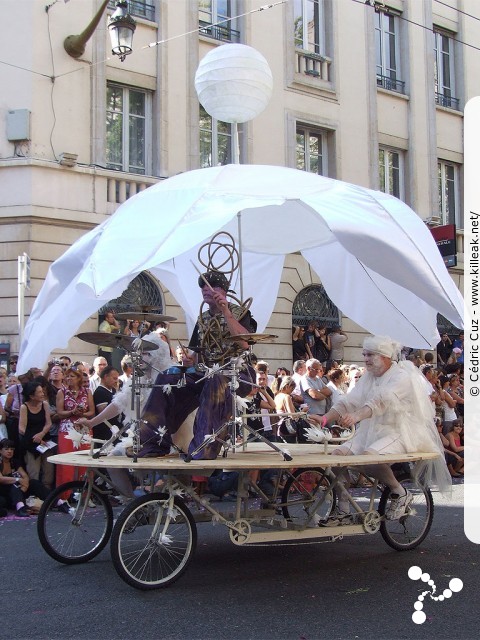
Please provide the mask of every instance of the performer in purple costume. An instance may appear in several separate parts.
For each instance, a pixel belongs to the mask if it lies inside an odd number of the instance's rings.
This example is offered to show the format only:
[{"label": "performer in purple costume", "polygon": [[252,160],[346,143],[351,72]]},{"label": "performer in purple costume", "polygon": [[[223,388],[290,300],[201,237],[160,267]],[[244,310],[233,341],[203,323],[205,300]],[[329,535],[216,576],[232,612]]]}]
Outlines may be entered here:
[{"label": "performer in purple costume", "polygon": [[[201,288],[204,302],[189,344],[190,348],[199,350],[198,359],[192,356],[183,358],[183,365],[189,367],[185,377],[185,386],[176,387],[182,373],[159,374],[143,412],[140,435],[141,450],[138,457],[159,457],[169,454],[172,442],[171,438],[191,412],[198,408],[193,427],[193,439],[189,447],[189,453],[194,452],[205,440],[205,436],[218,431],[232,416],[232,400],[228,377],[216,374],[199,382],[205,374],[192,368],[200,361],[209,367],[216,363],[222,364],[232,357],[241,353],[249,347],[245,341],[227,341],[230,336],[256,332],[256,322],[245,308],[227,301],[229,283],[224,274],[219,271],[211,270],[199,277],[198,283]],[[251,388],[249,384],[242,384],[242,380],[255,383],[254,369],[244,365],[237,392],[241,396],[246,396]],[[216,459],[222,443],[213,441],[192,457],[199,459]],[[203,312],[204,304],[209,308]]]}]

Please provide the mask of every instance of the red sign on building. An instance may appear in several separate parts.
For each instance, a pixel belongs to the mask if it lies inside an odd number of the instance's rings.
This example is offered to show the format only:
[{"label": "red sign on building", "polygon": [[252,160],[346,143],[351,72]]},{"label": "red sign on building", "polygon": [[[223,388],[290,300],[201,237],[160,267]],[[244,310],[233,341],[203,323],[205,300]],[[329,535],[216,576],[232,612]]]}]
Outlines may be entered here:
[{"label": "red sign on building", "polygon": [[456,225],[451,224],[430,228],[431,232],[447,267],[453,267],[457,265],[456,231]]}]

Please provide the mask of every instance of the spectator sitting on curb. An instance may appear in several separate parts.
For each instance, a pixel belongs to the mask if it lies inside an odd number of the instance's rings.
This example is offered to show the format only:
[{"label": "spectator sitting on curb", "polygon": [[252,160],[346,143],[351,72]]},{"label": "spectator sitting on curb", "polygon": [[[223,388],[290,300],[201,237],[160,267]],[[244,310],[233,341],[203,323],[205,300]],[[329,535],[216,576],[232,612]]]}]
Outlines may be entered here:
[{"label": "spectator sitting on curb", "polygon": [[[30,515],[26,507],[26,498],[33,495],[43,500],[47,497],[50,492],[49,489],[38,480],[30,479],[27,473],[14,457],[15,450],[13,441],[8,439],[4,439],[0,441],[0,496],[6,499],[15,512],[18,517],[27,517]],[[59,511],[63,511],[68,513],[68,504],[62,500],[58,500],[57,507]]]}]

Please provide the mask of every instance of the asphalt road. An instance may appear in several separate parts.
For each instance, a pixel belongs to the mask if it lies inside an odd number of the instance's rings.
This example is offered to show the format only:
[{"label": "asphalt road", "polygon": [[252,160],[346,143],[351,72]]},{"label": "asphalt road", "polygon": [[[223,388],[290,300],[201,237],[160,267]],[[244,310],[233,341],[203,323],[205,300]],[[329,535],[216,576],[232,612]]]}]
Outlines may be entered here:
[{"label": "asphalt road", "polygon": [[[319,544],[237,547],[230,542],[227,530],[220,526],[200,524],[196,555],[183,577],[166,589],[144,592],[131,588],[118,577],[111,562],[108,546],[96,559],[83,565],[67,566],[55,562],[41,549],[36,532],[36,518],[0,522],[0,630],[3,639],[89,639],[110,640],[163,638],[188,640],[233,639],[311,640],[318,639],[427,639],[470,640],[479,636],[480,556],[478,547],[467,540],[463,531],[463,485],[456,484],[452,501],[447,503],[435,495],[436,511],[431,533],[421,546],[410,552],[396,552],[386,545],[379,534]],[[408,569],[417,565],[434,580],[438,594],[447,588],[452,578],[461,578],[464,588],[443,602],[425,598],[424,609],[428,619],[422,624],[416,624],[411,620],[418,594],[426,585],[408,578]]]}]

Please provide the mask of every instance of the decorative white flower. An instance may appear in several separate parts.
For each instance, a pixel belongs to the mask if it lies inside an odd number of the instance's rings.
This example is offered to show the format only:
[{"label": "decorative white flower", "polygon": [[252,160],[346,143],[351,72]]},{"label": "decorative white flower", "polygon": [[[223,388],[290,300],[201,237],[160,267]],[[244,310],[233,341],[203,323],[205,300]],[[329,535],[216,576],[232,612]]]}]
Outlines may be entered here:
[{"label": "decorative white flower", "polygon": [[332,437],[331,432],[327,430],[316,426],[312,426],[312,427],[304,429],[304,432],[308,440],[319,443],[324,443],[322,442],[329,441]]},{"label": "decorative white flower", "polygon": [[157,433],[162,439],[165,434],[166,434],[167,430],[166,426],[161,426],[157,428]]},{"label": "decorative white flower", "polygon": [[206,368],[205,376],[203,377],[207,378],[211,378],[219,372],[220,367],[218,363],[214,363],[211,368]]},{"label": "decorative white flower", "polygon": [[143,340],[140,338],[135,338],[132,343],[133,348],[135,351],[139,351],[142,349],[143,345]]},{"label": "decorative white flower", "polygon": [[67,427],[67,435],[64,437],[71,440],[75,449],[79,449],[80,445],[82,444],[91,442],[91,437],[88,433],[84,433],[81,431],[79,431],[72,426]]},{"label": "decorative white flower", "polygon": [[172,392],[172,388],[171,384],[165,384],[167,385],[163,385],[162,388],[163,392],[167,395],[170,395]]},{"label": "decorative white flower", "polygon": [[246,409],[250,408],[250,406],[251,402],[249,402],[245,399],[238,396],[237,395],[236,401],[238,410]]},{"label": "decorative white flower", "polygon": [[166,546],[171,545],[173,541],[171,536],[167,534],[163,533],[159,536],[158,542]]},{"label": "decorative white flower", "polygon": [[179,514],[179,511],[174,507],[169,507],[167,511],[167,515],[173,520],[175,521]]},{"label": "decorative white flower", "polygon": [[177,486],[178,487],[172,487],[170,490],[170,494],[174,496],[183,496],[184,494],[184,490],[181,488]]},{"label": "decorative white flower", "polygon": [[215,441],[215,435],[213,434],[206,434],[204,437],[204,442],[206,442],[210,443]]}]

